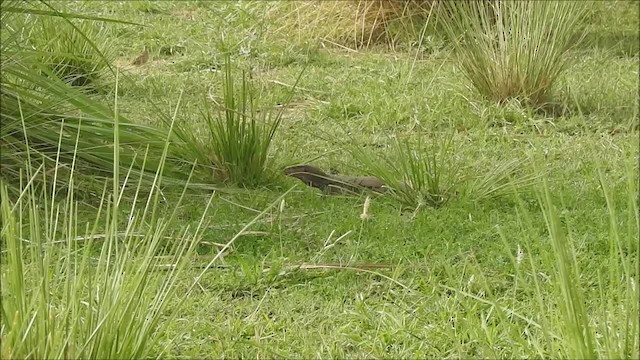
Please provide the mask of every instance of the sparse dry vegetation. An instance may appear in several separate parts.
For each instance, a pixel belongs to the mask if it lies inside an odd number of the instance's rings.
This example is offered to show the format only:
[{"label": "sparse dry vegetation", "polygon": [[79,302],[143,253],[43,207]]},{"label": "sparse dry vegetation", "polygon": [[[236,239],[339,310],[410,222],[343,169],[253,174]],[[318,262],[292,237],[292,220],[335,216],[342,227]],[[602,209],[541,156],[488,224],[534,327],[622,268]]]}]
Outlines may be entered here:
[{"label": "sparse dry vegetation", "polygon": [[408,0],[400,1],[378,0],[369,1],[359,0],[350,0],[346,1],[297,1],[283,2],[270,9],[270,18],[277,22],[282,24],[275,32],[295,35],[300,41],[308,41],[316,39],[338,44],[354,50],[378,44],[393,44],[400,37],[406,38],[408,34],[415,36],[423,22],[429,15],[433,9],[436,1],[430,0]]}]

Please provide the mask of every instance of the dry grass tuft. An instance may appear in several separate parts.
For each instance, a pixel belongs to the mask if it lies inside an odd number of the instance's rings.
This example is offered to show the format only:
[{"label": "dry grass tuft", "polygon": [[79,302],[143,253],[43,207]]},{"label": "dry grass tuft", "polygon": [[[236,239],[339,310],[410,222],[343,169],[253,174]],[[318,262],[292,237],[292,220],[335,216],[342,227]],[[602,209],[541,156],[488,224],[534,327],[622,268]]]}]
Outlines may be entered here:
[{"label": "dry grass tuft", "polygon": [[269,13],[269,17],[283,25],[276,31],[298,36],[298,40],[305,39],[319,39],[356,49],[382,43],[393,44],[398,36],[399,32],[390,31],[390,24],[399,24],[403,31],[413,31],[413,22],[416,17],[427,17],[437,0],[364,0],[330,1],[307,0],[299,1],[278,2]]}]

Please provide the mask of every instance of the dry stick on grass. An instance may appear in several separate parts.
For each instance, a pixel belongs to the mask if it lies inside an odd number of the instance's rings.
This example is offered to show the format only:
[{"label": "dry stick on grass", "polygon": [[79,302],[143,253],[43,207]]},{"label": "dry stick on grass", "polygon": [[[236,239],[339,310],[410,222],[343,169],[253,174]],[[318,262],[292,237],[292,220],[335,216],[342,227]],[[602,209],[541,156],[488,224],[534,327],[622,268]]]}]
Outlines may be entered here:
[{"label": "dry stick on grass", "polygon": [[[346,266],[342,266],[339,264],[333,264],[317,265],[303,264],[285,267],[285,270],[291,270],[295,271],[300,270],[323,269],[349,270],[360,271],[376,275],[386,279],[400,286],[406,290],[415,293],[419,293],[398,281],[386,275],[369,269],[392,268],[394,266],[378,264],[369,264]],[[196,285],[200,286],[200,280],[206,271],[213,267],[214,262],[219,259],[226,250],[250,227],[262,216],[268,212],[275,204],[279,204],[284,197],[296,187],[293,186],[266,208],[252,220],[244,226],[242,230],[235,235],[216,255],[203,269],[194,281],[187,291],[186,296],[182,299],[186,299]],[[175,268],[175,264],[169,264],[167,265],[156,265],[156,268],[162,270],[171,270]],[[225,266],[215,266],[218,268],[225,268]]]},{"label": "dry stick on grass", "polygon": [[226,199],[220,196],[219,198],[224,201],[228,203],[253,212],[255,213],[259,213],[262,211],[255,209],[251,208],[246,206],[232,201],[228,199]]},{"label": "dry stick on grass", "polygon": [[[301,263],[301,264],[288,265],[284,269],[285,271],[300,270],[329,269],[357,269],[361,270],[384,269],[394,269],[396,265],[382,264],[354,264],[346,266],[338,263],[320,264]],[[324,244],[324,246],[320,253],[311,260],[314,261],[326,251],[334,246],[338,242],[350,234],[351,230],[337,238],[335,241],[331,242],[331,238],[335,231],[332,231]],[[169,270],[176,266],[173,264],[159,264],[154,267],[160,270]],[[216,265],[215,269],[227,269],[233,267],[229,265]],[[194,258],[204,260],[211,258],[207,255],[199,255]],[[267,272],[271,270],[272,265],[268,265],[262,272]],[[203,266],[193,266],[196,268],[211,268],[213,266],[205,265]],[[172,258],[169,256],[158,256],[157,259],[168,258]],[[244,234],[251,233],[246,231],[245,230]]]},{"label": "dry stick on grass", "polygon": [[360,53],[358,50],[354,49],[348,47],[337,43],[329,40],[327,38],[323,38],[322,41],[325,42],[329,43],[333,45],[341,48],[350,52],[357,53],[359,54]]},{"label": "dry stick on grass", "polygon": [[[354,264],[346,266],[338,263],[318,264],[301,263],[299,264],[294,264],[283,267],[282,271],[311,270],[349,269],[354,270],[370,271],[376,269],[385,269],[394,270],[397,265],[387,264]],[[209,270],[214,269],[231,269],[235,267],[232,265],[223,264],[212,266],[206,265],[194,266],[191,268],[197,268]],[[158,270],[170,270],[176,267],[176,264],[156,264],[154,267]],[[205,260],[210,258],[210,256],[203,255],[198,257],[196,258]],[[271,269],[271,265],[267,265],[263,272],[269,272]],[[383,274],[376,274],[387,278]]]},{"label": "dry stick on grass", "polygon": [[[343,269],[373,270],[376,269],[388,269],[392,270],[395,269],[395,265],[387,264],[360,264],[344,265],[337,263],[320,264],[316,264],[300,263],[302,264],[297,264],[285,266],[282,270],[302,270]],[[268,267],[263,270],[263,272],[267,272],[272,269]]]},{"label": "dry stick on grass", "polygon": [[[89,236],[79,236],[70,240],[73,241],[79,241],[77,242],[84,241],[105,239],[109,236],[106,234],[96,234]],[[143,238],[146,234],[138,233],[129,233],[121,232],[116,234],[115,233],[116,237],[124,237],[125,235],[131,237],[138,237]],[[225,244],[218,243],[212,242],[203,242],[205,243],[213,245],[220,247],[224,246]],[[51,242],[51,244],[65,243],[69,240],[56,240]],[[168,239],[175,239],[171,236],[165,236],[161,238]],[[21,240],[24,242],[29,243],[30,241],[26,239],[22,238]]]},{"label": "dry stick on grass", "polygon": [[344,270],[348,270],[364,272],[375,275],[379,276],[392,282],[400,286],[404,289],[408,291],[416,294],[420,294],[420,292],[416,290],[412,289],[398,281],[390,277],[379,272],[370,270],[371,269],[375,269],[386,268],[393,269],[392,265],[373,264],[369,264],[346,266],[342,266],[338,264],[326,264],[322,265],[304,264],[300,264],[302,265],[286,267],[285,270],[296,271],[301,270],[324,269]]},{"label": "dry stick on grass", "polygon": [[[297,90],[301,91],[319,93],[317,94],[325,95],[328,93],[324,91],[323,91],[305,88],[299,86],[295,86],[276,80],[266,80],[269,82],[289,88],[293,89],[294,88]],[[329,104],[327,103],[329,102],[324,101],[321,102]]]}]

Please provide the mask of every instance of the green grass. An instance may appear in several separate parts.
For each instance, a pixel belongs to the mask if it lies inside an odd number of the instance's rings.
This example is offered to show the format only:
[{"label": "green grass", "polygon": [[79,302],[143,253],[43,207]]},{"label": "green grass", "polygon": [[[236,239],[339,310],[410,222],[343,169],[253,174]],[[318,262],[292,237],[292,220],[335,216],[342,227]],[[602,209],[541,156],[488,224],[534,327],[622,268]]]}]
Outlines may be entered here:
[{"label": "green grass", "polygon": [[[77,153],[81,127],[77,129],[68,178],[64,180],[66,195],[58,194],[58,168],[62,166],[58,158],[53,164],[54,172],[53,183],[48,184],[46,162],[40,164],[36,170],[27,146],[26,172],[20,172],[19,196],[11,200],[4,177],[0,183],[2,198],[2,217],[3,269],[2,328],[3,342],[1,351],[3,358],[139,358],[148,356],[166,324],[158,327],[168,300],[176,289],[174,285],[198,245],[200,226],[191,231],[188,226],[175,232],[170,231],[171,216],[157,220],[153,212],[159,201],[152,185],[145,208],[119,206],[124,195],[136,202],[142,183],[133,186],[133,193],[125,195],[131,173],[125,173],[124,181],[120,183],[119,124],[117,113],[114,120],[113,185],[109,192],[106,183],[93,218],[78,219],[78,201],[74,196],[76,187],[75,178]],[[159,276],[152,271],[159,261],[157,255],[165,250],[175,265],[165,276]],[[167,138],[153,185],[160,186],[168,142]],[[120,225],[121,211],[129,214],[125,226]],[[165,237],[173,237],[177,240],[166,245]],[[22,125],[25,129],[30,119],[21,118]],[[43,186],[36,186],[38,177],[42,178]]]},{"label": "green grass", "polygon": [[[283,114],[283,108],[289,104],[287,100],[279,110],[272,110],[272,106],[266,106],[250,80],[251,75],[244,72],[240,75],[236,74],[230,59],[230,55],[226,53],[224,67],[224,77],[222,95],[222,104],[217,103],[213,98],[213,105],[208,101],[204,102],[202,113],[209,131],[208,137],[204,139],[194,139],[198,152],[192,156],[201,159],[212,166],[214,176],[222,181],[241,186],[252,187],[267,184],[274,178],[276,159],[272,150],[272,142],[281,123]],[[291,90],[291,97],[297,82]],[[242,81],[237,81],[235,77],[239,77]],[[219,109],[212,110],[215,106]]]},{"label": "green grass", "polygon": [[567,70],[570,60],[568,52],[583,40],[585,33],[580,31],[580,26],[587,12],[587,8],[584,3],[568,2],[551,2],[520,1],[516,2],[496,2],[489,5],[479,2],[443,3],[442,10],[444,28],[455,48],[456,54],[464,73],[476,89],[488,99],[501,103],[515,98],[535,106],[541,106],[552,101],[551,91],[554,83],[563,72]]},{"label": "green grass", "polygon": [[[50,67],[55,74],[59,77],[75,86],[90,87],[94,89],[97,87],[96,83],[108,70],[108,66],[115,58],[112,41],[113,36],[105,25],[99,26],[87,21],[76,25],[77,29],[71,26],[63,19],[51,17],[44,17],[34,24],[30,24],[37,30],[29,34],[27,41],[32,40],[35,49],[44,53],[40,61]],[[99,54],[94,47],[102,50]],[[88,38],[94,41],[93,47]]]},{"label": "green grass", "polygon": [[[136,22],[145,26],[113,24],[115,65],[123,71],[117,106],[123,118],[139,124],[163,126],[174,118],[180,130],[204,139],[209,131],[198,110],[204,96],[220,96],[225,51],[231,49],[231,61],[240,68],[252,69],[253,82],[268,104],[285,103],[301,71],[305,69],[270,146],[282,163],[308,162],[349,175],[368,175],[357,163],[345,142],[376,159],[394,158],[394,137],[416,145],[425,132],[451,135],[455,158],[471,180],[443,206],[407,212],[397,199],[385,195],[371,198],[366,221],[361,218],[365,197],[326,196],[301,184],[279,199],[297,180],[279,176],[270,187],[242,191],[229,187],[215,193],[207,216],[211,220],[201,228],[201,241],[175,285],[175,296],[169,297],[158,325],[165,327],[146,354],[167,357],[389,358],[444,357],[469,358],[563,357],[638,358],[638,172],[638,50],[631,45],[638,37],[638,4],[619,1],[593,4],[589,13],[587,41],[568,53],[570,63],[552,87],[558,111],[541,113],[516,100],[497,105],[472,87],[456,62],[450,44],[433,28],[425,29],[423,48],[404,43],[402,53],[380,46],[354,51],[293,37],[282,39],[263,15],[272,5],[268,2],[103,2],[55,3],[69,11]],[[173,230],[198,227],[212,194],[188,190],[180,202],[182,188],[163,182],[153,216]],[[487,191],[499,172],[508,172],[513,180],[539,174],[537,183],[511,192],[508,184],[496,192]],[[76,208],[78,226],[96,221],[97,200],[87,196]],[[118,216],[124,227],[130,206],[146,206],[146,194],[136,202],[130,192],[124,190]],[[145,43],[151,47],[151,63],[137,68],[128,65]],[[121,149],[120,180],[126,176],[130,153]],[[184,54],[161,54],[162,46],[184,46]],[[222,246],[234,241],[210,269],[203,271]],[[164,240],[162,250],[172,256],[171,247],[180,245],[176,238]],[[190,150],[177,145],[187,164]],[[394,267],[359,269],[363,264]],[[302,264],[326,265],[313,269]],[[351,268],[334,269],[337,263]],[[9,254],[2,252],[3,266]],[[265,208],[267,212],[252,223]]]},{"label": "green grass", "polygon": [[[418,142],[413,144],[406,141],[395,139],[392,149],[390,150],[391,156],[373,157],[357,145],[350,147],[353,156],[360,166],[362,172],[376,176],[384,181],[388,189],[389,194],[408,207],[412,208],[416,211],[425,206],[438,208],[445,205],[455,194],[463,181],[463,176],[460,164],[456,157],[457,152],[452,141],[454,133],[444,134],[428,134],[423,132],[418,137]],[[428,138],[429,144],[425,145],[424,138]]]}]

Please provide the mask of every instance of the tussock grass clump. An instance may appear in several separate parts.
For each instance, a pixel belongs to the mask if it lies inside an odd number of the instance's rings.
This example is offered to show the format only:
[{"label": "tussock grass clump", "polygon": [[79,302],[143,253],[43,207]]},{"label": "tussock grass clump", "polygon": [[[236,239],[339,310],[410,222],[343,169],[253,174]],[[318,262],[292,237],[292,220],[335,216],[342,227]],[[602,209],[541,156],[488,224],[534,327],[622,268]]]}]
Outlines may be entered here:
[{"label": "tussock grass clump", "polygon": [[[165,128],[148,126],[134,123],[118,113],[117,95],[118,81],[116,76],[116,98],[112,107],[95,98],[56,75],[50,65],[41,61],[43,55],[63,59],[75,57],[76,45],[69,44],[70,48],[64,50],[51,48],[44,52],[33,48],[27,35],[31,30],[31,12],[36,11],[40,18],[61,16],[58,12],[51,10],[36,10],[18,2],[2,2],[2,38],[0,60],[2,68],[0,98],[2,105],[0,112],[0,146],[2,171],[0,176],[6,183],[10,193],[19,192],[21,171],[28,160],[37,167],[36,162],[51,170],[33,180],[38,184],[55,184],[67,188],[63,176],[53,181],[54,174],[61,173],[68,175],[72,164],[81,170],[75,176],[76,183],[93,184],[98,186],[94,191],[100,191],[102,181],[113,176],[113,149],[114,119],[118,119],[121,130],[120,136],[123,162],[130,164],[133,173],[145,178],[145,183],[149,184],[159,164],[158,156],[149,156],[143,161],[143,153],[160,154],[171,131]],[[183,184],[186,179],[181,162],[169,161],[165,176]],[[78,37],[86,40],[83,46],[92,42],[92,33],[84,34],[79,27]],[[47,36],[55,41],[54,36],[70,25],[62,20],[61,26]],[[65,13],[67,20],[87,17],[82,15]],[[119,22],[117,20],[101,19],[105,21]],[[84,192],[89,186],[82,186]],[[177,146],[171,150],[181,149]]]},{"label": "tussock grass clump", "polygon": [[[64,200],[57,193],[58,169],[62,164],[54,162],[53,183],[44,187],[35,186],[39,182],[46,183],[50,169],[43,163],[36,167],[27,148],[27,160],[21,172],[19,195],[10,197],[7,183],[0,179],[1,241],[6,252],[2,252],[2,323],[0,334],[2,341],[0,352],[3,358],[64,359],[76,358],[145,358],[150,356],[150,349],[157,345],[164,325],[159,322],[167,315],[163,312],[176,289],[176,282],[200,240],[200,230],[205,224],[207,209],[203,211],[202,220],[195,229],[171,230],[175,212],[168,218],[158,220],[155,211],[159,202],[158,193],[168,146],[167,140],[146,202],[137,202],[143,183],[139,180],[133,194],[124,194],[132,177],[129,171],[121,184],[119,175],[120,159],[119,151],[120,131],[116,120],[113,142],[113,187],[109,193],[106,183],[92,224],[78,219],[78,204],[73,191],[67,191]],[[160,259],[156,256],[162,251],[168,251],[173,257],[171,270],[167,273],[154,273],[153,269]],[[76,187],[76,145],[71,154],[72,158],[65,185],[72,189]],[[123,194],[133,201],[124,227],[121,216]],[[77,131],[75,137],[77,142],[81,132]],[[135,204],[146,204],[141,210]]]},{"label": "tussock grass clump", "polygon": [[442,2],[438,15],[446,32],[452,42],[459,62],[466,76],[477,90],[486,98],[501,103],[513,98],[524,101],[534,106],[539,106],[549,102],[553,85],[570,63],[569,51],[576,46],[583,37],[577,33],[582,19],[586,13],[587,6],[583,2],[565,1],[492,1],[488,3],[474,1]]},{"label": "tussock grass clump", "polygon": [[284,105],[276,109],[261,106],[258,94],[243,70],[241,77],[239,90],[236,86],[236,80],[230,57],[227,53],[225,60],[225,67],[222,92],[223,104],[219,104],[216,115],[209,104],[205,104],[202,114],[209,132],[208,143],[204,143],[200,140],[194,138],[191,143],[204,162],[211,164],[214,168],[214,174],[217,179],[235,184],[240,186],[253,187],[269,183],[275,174],[273,165],[275,158],[271,152],[271,145],[282,120],[283,110],[289,102],[302,73],[292,88]]},{"label": "tussock grass clump", "polygon": [[[428,17],[435,0],[402,0],[398,1],[380,0],[367,1],[363,0],[350,0],[348,1],[293,1],[280,3],[271,9],[270,16],[276,18],[284,23],[278,31],[297,33],[299,39],[323,39],[356,49],[380,43],[392,43],[396,38],[415,31],[414,19]],[[399,25],[399,31],[391,31],[390,25]]]},{"label": "tussock grass clump", "polygon": [[455,194],[458,187],[463,180],[460,161],[456,159],[452,133],[439,139],[431,139],[427,144],[421,136],[417,144],[412,144],[407,140],[394,139],[393,149],[389,155],[382,155],[374,156],[355,146],[349,148],[357,161],[368,174],[373,175],[381,179],[389,189],[389,193],[401,203],[415,209],[425,206],[432,207],[439,207],[445,205]]},{"label": "tussock grass clump", "polygon": [[[31,183],[22,189],[27,194],[15,203],[10,202],[6,184],[2,184],[2,239],[4,252],[2,258],[2,358],[66,359],[79,358],[144,358],[150,356],[150,349],[158,344],[158,334],[166,305],[175,292],[175,284],[198,241],[198,235],[189,233],[172,234],[166,220],[158,221],[151,232],[141,220],[148,216],[137,209],[131,211],[141,216],[122,229],[116,224],[118,207],[104,194],[95,220],[96,224],[106,215],[105,230],[100,230],[94,225],[78,223],[72,191],[62,207],[45,196],[38,196]],[[171,272],[154,273],[153,268],[159,261],[157,256],[166,236],[176,237],[168,249],[177,265]],[[49,213],[43,215],[41,206]]]},{"label": "tussock grass clump", "polygon": [[74,86],[96,88],[96,82],[108,72],[111,64],[116,55],[114,37],[111,29],[106,22],[86,19],[78,19],[75,15],[62,17],[48,5],[35,8],[29,8],[23,4],[19,6],[28,12],[43,11],[49,13],[44,15],[12,15],[12,25],[16,25],[25,30],[16,34],[16,41],[27,46],[29,50],[26,55],[47,66],[53,74]]},{"label": "tussock grass clump", "polygon": [[[60,78],[74,86],[95,86],[96,82],[100,77],[104,76],[115,56],[113,37],[108,27],[103,24],[91,21],[85,21],[78,23],[75,28],[61,19],[47,17],[39,19],[39,26],[36,25],[37,32],[31,35],[31,39],[35,49],[43,52],[42,62],[50,66],[53,72]],[[90,42],[94,43],[93,47]]]},{"label": "tussock grass clump", "polygon": [[455,141],[453,131],[445,134],[431,134],[419,136],[417,141],[394,138],[391,150],[381,154],[372,154],[357,146],[347,146],[348,150],[359,165],[362,171],[381,179],[389,190],[388,193],[403,205],[416,211],[426,206],[436,208],[444,206],[454,197],[463,197],[471,201],[478,201],[503,195],[527,188],[536,181],[537,176],[530,174],[517,175],[521,167],[520,160],[513,160],[495,164],[479,173],[476,164],[466,164],[460,155],[460,149]]}]

